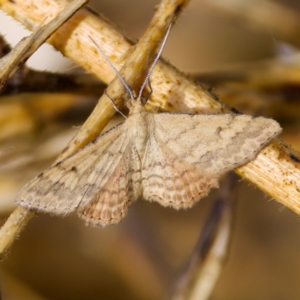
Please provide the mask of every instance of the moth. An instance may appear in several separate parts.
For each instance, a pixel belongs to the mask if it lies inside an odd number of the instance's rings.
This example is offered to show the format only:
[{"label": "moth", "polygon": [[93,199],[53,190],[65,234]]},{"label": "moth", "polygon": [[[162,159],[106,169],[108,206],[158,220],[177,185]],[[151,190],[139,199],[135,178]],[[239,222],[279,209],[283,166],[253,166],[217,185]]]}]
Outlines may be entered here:
[{"label": "moth", "polygon": [[16,198],[16,203],[24,208],[63,216],[75,212],[90,225],[103,226],[117,223],[124,218],[130,205],[140,197],[149,201],[156,201],[162,205],[179,209],[185,209],[191,207],[203,197],[207,195],[210,189],[218,186],[218,179],[221,175],[254,159],[262,148],[281,131],[280,125],[271,119],[240,114],[207,115],[203,114],[192,115],[168,113],[154,114],[146,111],[144,107],[145,101],[142,97],[142,92],[161,53],[166,40],[167,34],[137,97],[134,96],[132,91],[123,78],[116,73],[131,96],[128,102],[129,116],[125,121],[100,136],[75,153],[52,166],[33,179],[21,189]]}]

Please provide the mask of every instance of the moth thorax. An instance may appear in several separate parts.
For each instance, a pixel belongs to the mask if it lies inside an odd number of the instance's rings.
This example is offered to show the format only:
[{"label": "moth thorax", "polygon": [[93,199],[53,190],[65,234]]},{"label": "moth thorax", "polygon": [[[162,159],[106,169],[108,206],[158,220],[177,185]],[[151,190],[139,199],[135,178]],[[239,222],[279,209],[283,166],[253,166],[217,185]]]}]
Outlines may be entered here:
[{"label": "moth thorax", "polygon": [[130,109],[129,116],[136,114],[139,114],[145,111],[144,106],[143,106],[141,98],[137,98],[135,99],[131,99],[130,102],[131,106]]}]

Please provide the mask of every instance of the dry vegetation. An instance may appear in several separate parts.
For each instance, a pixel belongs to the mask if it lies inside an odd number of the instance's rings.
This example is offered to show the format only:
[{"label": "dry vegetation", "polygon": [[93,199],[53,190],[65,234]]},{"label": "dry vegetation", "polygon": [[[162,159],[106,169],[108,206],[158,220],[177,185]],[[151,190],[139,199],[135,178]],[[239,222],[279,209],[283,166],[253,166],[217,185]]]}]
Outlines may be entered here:
[{"label": "dry vegetation", "polygon": [[[33,213],[13,206],[14,197],[21,186],[56,160],[64,158],[98,135],[115,113],[110,101],[104,96],[92,111],[104,87],[88,74],[59,75],[33,71],[23,66],[3,90],[0,102],[0,132],[1,148],[0,183],[0,209],[4,224],[0,232],[0,253],[7,256],[1,267],[1,284],[3,299],[160,299],[169,295],[174,299],[208,299],[211,294],[214,299],[249,299],[266,298],[298,299],[300,291],[298,283],[300,264],[297,257],[300,247],[298,238],[300,231],[297,216],[288,209],[277,212],[284,206],[300,214],[300,155],[295,149],[300,149],[299,110],[300,90],[300,54],[296,51],[285,58],[273,57],[266,61],[252,59],[252,63],[215,65],[210,72],[202,72],[195,76],[203,85],[198,84],[166,62],[161,62],[154,71],[151,81],[154,92],[147,106],[148,110],[196,113],[221,113],[232,111],[231,106],[243,112],[271,117],[279,121],[285,130],[279,140],[274,141],[260,153],[256,160],[238,169],[237,173],[247,180],[239,183],[231,176],[224,178],[221,189],[189,211],[178,212],[140,201],[132,206],[129,214],[121,224],[101,230],[87,227],[73,216],[61,219]],[[89,37],[90,34],[108,55],[130,84],[137,85],[147,59],[152,56],[167,27],[181,11],[176,9],[183,1],[161,1],[169,5],[156,9],[155,16],[137,48],[132,51],[133,39],[103,17],[83,8],[47,40],[60,51],[108,85],[114,77],[113,72],[99,55]],[[197,36],[199,27],[212,34],[212,27],[222,22],[229,28],[227,34],[237,24],[244,29],[240,34],[248,33],[257,43],[271,33],[278,43],[283,41],[299,46],[300,13],[288,7],[286,2],[234,0],[222,5],[217,1],[201,1],[193,0],[185,10],[177,26],[202,45],[206,40]],[[39,24],[52,20],[64,7],[61,1],[1,1],[0,8],[37,34]],[[143,26],[127,16],[136,11],[134,1],[126,3],[126,11],[120,2],[112,3],[97,7],[102,14],[107,9],[115,23],[132,24],[132,32]],[[115,81],[108,88],[118,106],[122,108],[123,92],[119,82]],[[210,49],[204,58],[197,54],[200,65],[213,58],[213,52],[230,50],[230,41],[216,49]],[[173,44],[171,52],[188,58],[178,63],[188,62],[189,52],[185,53]],[[189,17],[195,17],[194,24],[184,25]],[[174,25],[171,37],[179,43]],[[25,61],[22,50],[15,62]],[[234,42],[238,49],[238,32],[234,32]],[[224,268],[228,245],[230,258]],[[2,41],[3,56],[9,51]],[[211,86],[222,102],[210,92]],[[78,131],[73,124],[82,124],[88,118]],[[195,45],[190,43],[188,50],[192,53]],[[198,21],[206,16],[213,20]],[[24,227],[19,240],[14,240]],[[150,20],[153,8],[147,12]],[[235,201],[239,198],[239,204],[236,209]],[[262,191],[269,195],[266,200]],[[68,145],[67,150],[59,154]]]}]

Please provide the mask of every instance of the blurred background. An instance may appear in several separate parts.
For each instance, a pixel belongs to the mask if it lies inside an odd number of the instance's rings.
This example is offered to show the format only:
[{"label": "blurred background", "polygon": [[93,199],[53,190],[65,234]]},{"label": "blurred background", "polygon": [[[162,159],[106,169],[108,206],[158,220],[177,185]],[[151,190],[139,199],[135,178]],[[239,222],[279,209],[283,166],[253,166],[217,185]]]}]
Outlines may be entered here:
[{"label": "blurred background", "polygon": [[[60,218],[40,214],[32,219],[12,248],[6,260],[1,263],[1,281],[2,299],[167,299],[191,254],[194,249],[217,192],[215,190],[192,209],[185,211],[176,211],[140,200],[132,205],[127,216],[120,224],[102,229],[88,227],[75,216]],[[300,57],[298,51],[300,39],[300,2],[296,0],[266,1],[228,0],[224,1],[192,0],[173,28],[163,55],[180,70],[190,74],[215,92],[223,101],[245,113],[264,115],[278,120],[284,129],[281,138],[296,149],[300,148],[299,104],[300,98]],[[241,180],[234,187],[232,193],[237,201],[235,211],[234,224],[228,258],[210,299],[300,299],[300,278],[300,224],[298,216],[264,194],[246,181]],[[70,97],[67,107],[48,107],[51,95],[32,97],[28,93],[15,96],[14,108],[5,94],[0,100],[0,137],[2,153],[0,167],[0,211],[2,224],[14,209],[13,201],[19,188],[29,180],[50,165],[82,124],[97,101],[97,95]],[[90,5],[122,28],[131,36],[138,39],[146,29],[151,20],[158,1],[116,0],[90,1]],[[38,52],[30,61],[30,68],[71,73],[79,68],[49,47]],[[25,29],[0,12],[0,31],[13,46],[17,43]],[[30,104],[30,113],[23,111],[25,100]],[[102,85],[95,82],[95,86],[101,91]]]}]

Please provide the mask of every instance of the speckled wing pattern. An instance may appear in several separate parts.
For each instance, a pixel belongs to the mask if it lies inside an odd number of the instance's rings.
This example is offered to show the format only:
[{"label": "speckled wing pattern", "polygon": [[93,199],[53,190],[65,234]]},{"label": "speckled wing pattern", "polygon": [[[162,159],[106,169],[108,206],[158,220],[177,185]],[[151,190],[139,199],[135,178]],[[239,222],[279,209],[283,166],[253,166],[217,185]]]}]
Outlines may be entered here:
[{"label": "speckled wing pattern", "polygon": [[147,139],[139,145],[133,134],[130,120],[136,116],[130,116],[125,122],[102,135],[74,154],[51,167],[28,183],[18,194],[16,203],[28,209],[33,209],[59,215],[65,215],[74,211],[89,224],[99,226],[117,223],[126,215],[128,206],[140,196],[149,201],[156,201],[165,206],[170,206],[177,209],[190,207],[209,192],[211,187],[217,187],[219,177],[227,171],[242,165],[255,158],[259,151],[275,136],[281,131],[279,124],[274,120],[261,117],[254,117],[246,115],[197,115],[175,114],[152,114],[144,111],[140,115],[146,122],[136,128],[137,134],[144,132]]},{"label": "speckled wing pattern", "polygon": [[140,181],[141,167],[139,160],[135,160],[136,154],[127,135],[127,131],[123,123],[102,135],[74,154],[51,167],[36,177],[23,187],[17,196],[16,203],[26,208],[46,212],[57,215],[65,215],[77,210],[79,215],[89,223],[101,226],[112,223],[117,223],[126,214],[129,203],[138,197],[134,194],[140,190]]},{"label": "speckled wing pattern", "polygon": [[[141,166],[139,157],[134,145],[131,144],[122,152],[117,153],[118,158],[116,157],[111,159],[118,159],[118,163],[112,172],[110,172],[109,176],[104,185],[98,185],[99,191],[95,194],[93,196],[90,202],[86,205],[79,206],[78,211],[78,215],[88,223],[97,226],[104,226],[108,224],[113,224],[117,223],[126,215],[129,205],[139,197],[141,193]],[[96,165],[94,169],[98,169],[98,165]]]},{"label": "speckled wing pattern", "polygon": [[155,126],[151,129],[146,151],[143,162],[142,174],[143,196],[146,200],[156,201],[165,206],[170,206],[177,209],[190,207],[201,198],[207,195],[210,188],[218,186],[218,178],[226,172],[244,164],[255,158],[259,151],[275,136],[281,131],[279,124],[274,120],[261,117],[254,117],[247,115],[197,115],[175,114],[154,114]]}]

